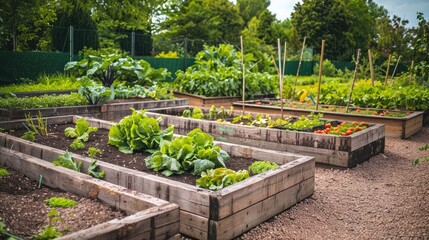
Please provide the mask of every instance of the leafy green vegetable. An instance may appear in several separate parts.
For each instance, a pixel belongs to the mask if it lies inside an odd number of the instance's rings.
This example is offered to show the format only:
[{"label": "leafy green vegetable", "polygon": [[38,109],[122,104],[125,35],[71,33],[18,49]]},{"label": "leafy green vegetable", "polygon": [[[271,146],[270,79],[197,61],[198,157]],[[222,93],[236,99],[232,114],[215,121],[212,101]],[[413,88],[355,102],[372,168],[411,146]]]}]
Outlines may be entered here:
[{"label": "leafy green vegetable", "polygon": [[72,149],[76,150],[80,150],[85,148],[85,144],[78,138],[74,140],[70,146]]},{"label": "leafy green vegetable", "polygon": [[92,158],[96,157],[98,155],[102,155],[102,150],[97,148],[91,147],[90,146],[87,152],[89,157]]},{"label": "leafy green vegetable", "polygon": [[204,119],[204,115],[202,110],[200,108],[196,107],[195,107],[192,112],[192,118],[197,119]]},{"label": "leafy green vegetable", "polygon": [[80,167],[81,169],[82,162],[78,162],[78,163],[74,160],[72,159],[71,154],[70,152],[66,151],[66,152],[63,156],[59,155],[53,162],[54,165],[59,166],[60,166],[80,172]]},{"label": "leafy green vegetable", "polygon": [[75,106],[83,105],[87,105],[88,103],[86,99],[78,93],[72,93],[68,95],[44,95],[37,97],[10,98],[0,98],[0,108],[5,108],[14,110],[19,109],[45,108],[52,107]]},{"label": "leafy green vegetable", "polygon": [[10,175],[8,174],[10,173],[6,170],[8,169],[2,168],[0,168],[0,176],[2,177]]},{"label": "leafy green vegetable", "polygon": [[22,139],[30,141],[34,141],[35,139],[36,132],[32,131],[28,131],[22,136],[21,137]]},{"label": "leafy green vegetable", "polygon": [[284,126],[285,129],[296,130],[306,130],[311,129],[316,126],[323,125],[324,125],[324,122],[320,120],[319,119],[324,115],[322,114],[311,114],[307,116],[303,115],[296,121],[288,124]]},{"label": "leafy green vegetable", "polygon": [[225,163],[229,158],[228,154],[218,146],[214,146],[213,142],[214,138],[197,127],[186,136],[179,137],[171,141],[163,141],[161,144],[160,149],[156,151],[150,156],[145,159],[146,165],[147,167],[156,171],[161,171],[164,175],[169,176],[173,174],[181,174],[185,171],[188,171],[195,175],[200,175],[203,171],[217,167],[225,167]]},{"label": "leafy green vegetable", "polygon": [[57,238],[62,236],[62,233],[58,231],[58,229],[53,226],[54,223],[61,220],[61,219],[58,215],[58,213],[56,209],[55,208],[51,208],[50,212],[48,214],[48,224],[44,229],[44,230],[31,238],[34,240],[49,240]]},{"label": "leafy green vegetable", "polygon": [[217,168],[215,169],[210,169],[205,171],[201,173],[201,178],[197,179],[196,184],[201,187],[212,190],[219,190],[223,188],[246,179],[249,178],[249,172],[246,170],[240,170],[236,172],[230,169],[224,168]]},{"label": "leafy green vegetable", "polygon": [[275,169],[279,167],[278,164],[274,163],[272,163],[269,161],[256,161],[249,167],[249,171],[253,174],[259,174],[270,170]]},{"label": "leafy green vegetable", "polygon": [[208,118],[212,120],[216,119],[217,115],[217,110],[215,106],[213,105],[212,105],[209,111],[208,117],[210,117]]},{"label": "leafy green vegetable", "polygon": [[55,207],[68,208],[72,207],[78,204],[77,203],[77,202],[71,199],[66,198],[62,197],[51,197],[51,198],[44,200],[44,203],[51,207]]},{"label": "leafy green vegetable", "polygon": [[109,144],[118,147],[121,152],[126,153],[131,153],[134,151],[149,151],[158,149],[162,140],[171,140],[173,136],[174,126],[170,125],[167,129],[161,131],[159,124],[161,120],[160,118],[157,119],[151,118],[146,115],[144,110],[137,112],[135,109],[131,108],[132,114],[124,118],[118,123],[111,127],[109,133]]},{"label": "leafy green vegetable", "polygon": [[94,177],[99,179],[103,179],[105,174],[105,172],[104,170],[100,171],[97,171],[98,166],[99,167],[96,160],[93,160],[90,164],[88,168],[88,174]]},{"label": "leafy green vegetable", "polygon": [[89,134],[98,131],[98,127],[91,127],[89,123],[87,122],[85,118],[80,118],[76,121],[76,125],[75,128],[69,127],[64,130],[65,137],[66,136],[70,138],[76,138],[70,146],[71,147],[76,150],[77,149],[84,149],[85,147],[84,143],[82,142],[87,142],[89,139]]},{"label": "leafy green vegetable", "polygon": [[114,99],[115,94],[114,90],[98,84],[94,81],[86,77],[83,77],[79,79],[79,83],[82,85],[78,88],[79,95],[80,94],[86,98],[91,105],[103,104],[109,101]]},{"label": "leafy green vegetable", "polygon": [[192,116],[191,111],[190,109],[185,109],[182,113],[182,117],[190,118]]}]

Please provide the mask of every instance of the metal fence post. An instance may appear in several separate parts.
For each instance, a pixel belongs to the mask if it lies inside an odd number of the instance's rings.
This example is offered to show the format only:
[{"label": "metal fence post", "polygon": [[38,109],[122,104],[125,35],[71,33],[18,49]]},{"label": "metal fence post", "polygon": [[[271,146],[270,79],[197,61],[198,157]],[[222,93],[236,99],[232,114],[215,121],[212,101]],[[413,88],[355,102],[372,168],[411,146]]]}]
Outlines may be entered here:
[{"label": "metal fence post", "polygon": [[74,36],[73,35],[73,26],[70,26],[69,30],[70,32],[69,36],[70,35],[69,41],[70,45],[69,49],[70,57],[70,61],[73,61],[73,44],[74,46],[73,40]]},{"label": "metal fence post", "polygon": [[131,36],[131,56],[134,60],[135,54],[135,33],[136,32],[132,31]]}]

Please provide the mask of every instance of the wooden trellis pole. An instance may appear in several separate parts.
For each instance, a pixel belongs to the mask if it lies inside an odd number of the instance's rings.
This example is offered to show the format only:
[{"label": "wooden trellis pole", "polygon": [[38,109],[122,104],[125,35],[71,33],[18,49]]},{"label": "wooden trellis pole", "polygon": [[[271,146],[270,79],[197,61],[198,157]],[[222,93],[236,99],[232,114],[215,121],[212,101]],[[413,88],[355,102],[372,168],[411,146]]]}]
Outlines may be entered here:
[{"label": "wooden trellis pole", "polygon": [[243,41],[243,37],[241,34],[240,39],[241,48],[242,58],[242,73],[243,77],[242,84],[242,115],[244,115],[245,111],[245,71],[244,54]]},{"label": "wooden trellis pole", "polygon": [[387,67],[385,79],[385,85],[387,85],[387,81],[389,73],[391,59],[392,55],[390,53],[389,56]]},{"label": "wooden trellis pole", "polygon": [[362,50],[358,49],[357,53],[357,57],[355,69],[353,78],[352,83],[352,84],[349,96],[348,101],[346,108],[346,113],[348,113],[349,108],[351,100],[352,94],[354,87],[355,82],[357,74],[358,67],[359,63],[360,51]]},{"label": "wooden trellis pole", "polygon": [[303,55],[305,48],[306,37],[304,37],[304,38],[301,51],[300,57],[297,70],[296,75],[294,86],[292,93],[291,99],[292,101],[296,90],[296,88],[297,82],[299,74],[302,61],[303,57]]},{"label": "wooden trellis pole", "polygon": [[281,113],[283,116],[283,84],[282,71],[281,54],[281,47],[280,40],[278,37],[278,48],[279,66],[279,74],[280,92],[281,109]]},{"label": "wooden trellis pole", "polygon": [[[286,63],[287,51],[287,45],[285,41],[284,45],[284,49],[283,64],[282,69],[283,71],[282,76],[281,87],[282,97],[283,95],[284,82],[285,74]],[[284,112],[283,114],[284,105],[283,100],[282,98],[281,107],[281,118],[285,117],[284,116]]]},{"label": "wooden trellis pole", "polygon": [[316,103],[316,111],[318,110],[319,100],[320,93],[321,81],[323,60],[324,52],[325,40],[322,40],[321,51],[320,59],[319,70],[318,85],[318,89]]},{"label": "wooden trellis pole", "polygon": [[372,50],[368,49],[368,57],[370,68],[370,75],[372,83],[372,86],[374,86],[374,73],[373,64],[371,51]]},{"label": "wooden trellis pole", "polygon": [[391,78],[391,83],[393,83],[394,77],[395,74],[401,58],[401,56],[399,56],[397,61],[393,72]]},{"label": "wooden trellis pole", "polygon": [[413,76],[414,64],[414,60],[412,60],[410,70],[409,84],[411,84],[412,80],[413,80]]}]

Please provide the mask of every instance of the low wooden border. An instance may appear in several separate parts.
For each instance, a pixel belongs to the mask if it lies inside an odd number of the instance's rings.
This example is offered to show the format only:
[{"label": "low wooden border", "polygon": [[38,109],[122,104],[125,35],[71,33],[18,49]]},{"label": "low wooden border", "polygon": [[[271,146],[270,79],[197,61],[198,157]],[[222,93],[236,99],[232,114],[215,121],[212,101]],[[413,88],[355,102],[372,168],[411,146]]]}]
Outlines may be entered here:
[{"label": "low wooden border", "polygon": [[[409,111],[412,113],[405,117],[400,118],[366,115],[362,115],[347,113],[349,114],[326,111],[318,111],[302,109],[284,108],[284,114],[294,116],[307,115],[311,113],[311,112],[322,113],[324,118],[342,121],[364,121],[370,123],[381,124],[385,124],[385,134],[389,137],[393,137],[408,138],[417,133],[423,128],[423,112],[417,111]],[[258,105],[249,101],[244,104],[245,107],[245,111],[269,114],[280,114],[280,107],[274,106]],[[234,102],[232,106],[241,109],[243,105],[241,102]]]},{"label": "low wooden border", "polygon": [[[213,105],[217,107],[223,106],[228,107],[234,102],[239,101],[243,98],[235,96],[232,97],[230,96],[211,97],[207,97],[203,95],[198,95],[182,92],[174,91],[174,96],[178,98],[185,98],[189,100],[189,104],[195,106],[206,107],[210,107]],[[254,98],[256,99],[260,99],[274,97],[274,94],[266,94],[264,95],[255,95]]]},{"label": "low wooden border", "polygon": [[175,99],[173,100],[151,100],[117,103],[109,103],[101,105],[88,105],[80,106],[60,107],[29,109],[18,110],[0,109],[0,120],[5,121],[17,119],[25,119],[25,114],[30,114],[35,117],[40,112],[43,117],[70,115],[91,116],[111,120],[121,118],[131,113],[130,108],[132,107],[138,110],[141,109],[145,109],[169,107],[179,106],[188,104],[188,99]]},{"label": "low wooden border", "polygon": [[43,184],[52,188],[58,188],[84,197],[95,198],[112,206],[127,212],[130,215],[122,219],[114,219],[104,223],[82,230],[64,236],[58,239],[128,239],[132,238],[145,239],[180,239],[179,228],[179,209],[178,205],[144,194],[133,191],[127,189],[92,177],[88,175],[64,168],[55,166],[51,163],[29,155],[6,148],[0,146],[0,161],[2,164],[15,169],[21,172],[30,178],[37,181],[41,175]]},{"label": "low wooden border", "polygon": [[[227,143],[217,143],[232,156],[274,161],[279,164],[279,168],[250,178],[244,181],[225,188],[219,191],[212,191],[149,174],[107,163],[98,160],[100,168],[106,172],[105,180],[112,183],[178,204],[180,208],[180,232],[191,237],[199,239],[231,239],[247,231],[313,194],[314,190],[314,175],[315,163],[313,157],[299,155]],[[65,153],[64,151],[31,142],[5,134],[0,133],[0,145],[46,160],[51,161],[56,157]],[[78,117],[68,116],[48,118],[48,124],[54,124],[72,122]],[[110,128],[113,122],[91,119],[87,119],[90,124],[99,128]],[[74,154],[73,158],[82,162],[85,169],[93,159]],[[0,125],[5,129],[15,128],[22,124],[18,121],[13,121]]]},{"label": "low wooden border", "polygon": [[[316,162],[342,167],[354,167],[378,153],[383,152],[385,145],[384,126],[379,124],[375,124],[364,130],[347,136],[325,135],[317,134],[309,132],[303,132],[270,128],[263,128],[233,124],[179,117],[183,110],[192,107],[188,106],[181,106],[181,107],[158,109],[152,109],[147,112],[148,116],[156,118],[162,117],[161,126],[165,127],[171,124],[175,126],[175,132],[179,134],[185,134],[195,128],[200,128],[206,132],[214,136],[216,140],[258,147],[262,148],[296,153],[315,157]],[[202,109],[207,113],[209,109]],[[272,117],[281,117],[275,115]]]}]

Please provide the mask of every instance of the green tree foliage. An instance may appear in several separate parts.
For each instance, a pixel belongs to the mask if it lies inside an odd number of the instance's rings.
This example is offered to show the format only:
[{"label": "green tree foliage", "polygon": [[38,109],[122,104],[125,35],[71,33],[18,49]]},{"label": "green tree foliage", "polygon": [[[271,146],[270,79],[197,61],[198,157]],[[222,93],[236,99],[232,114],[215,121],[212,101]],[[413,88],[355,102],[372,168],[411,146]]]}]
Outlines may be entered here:
[{"label": "green tree foliage", "polygon": [[[167,17],[161,28],[166,31],[166,35],[172,38],[178,38],[201,39],[212,43],[220,40],[230,42],[239,42],[238,34],[241,30],[242,22],[237,10],[233,4],[227,0],[214,1],[208,0],[184,0],[178,10],[167,14]],[[190,49],[190,54],[194,54],[202,49],[202,44],[194,49]]]},{"label": "green tree foliage", "polygon": [[429,53],[428,55],[429,49],[429,23],[424,17],[423,13],[419,12],[417,14],[418,24],[419,25],[410,30],[413,37],[412,43],[413,49],[413,60],[417,63],[415,69],[418,76],[420,76],[419,80],[427,82],[429,77]]},{"label": "green tree foliage", "polygon": [[338,59],[345,58],[344,54],[349,51],[350,47],[352,44],[352,37],[350,32],[351,26],[351,22],[348,18],[348,13],[344,1],[340,0],[325,1],[323,0],[304,0],[302,4],[297,3],[294,8],[295,11],[292,14],[292,22],[299,35],[301,42],[305,35],[308,40],[308,44],[314,47],[316,52],[320,53],[321,43],[323,38],[325,41],[325,58],[334,59]]},{"label": "green tree foliage", "polygon": [[259,17],[262,12],[266,11],[270,4],[270,0],[237,0],[236,6],[237,6],[239,14],[243,20],[244,24],[246,25],[250,22],[253,17]]}]

